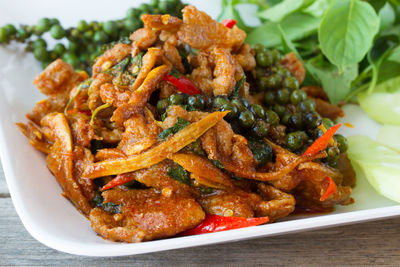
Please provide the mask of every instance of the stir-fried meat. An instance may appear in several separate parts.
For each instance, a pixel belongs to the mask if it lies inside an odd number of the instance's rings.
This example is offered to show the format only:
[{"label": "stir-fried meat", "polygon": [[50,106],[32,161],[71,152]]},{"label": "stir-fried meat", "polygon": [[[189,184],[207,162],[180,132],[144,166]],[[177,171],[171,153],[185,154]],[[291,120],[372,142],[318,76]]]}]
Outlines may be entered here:
[{"label": "stir-fried meat", "polygon": [[344,112],[339,106],[330,104],[329,102],[316,98],[314,100],[316,104],[316,111],[323,117],[330,118],[331,120],[335,120],[339,118],[344,116]]},{"label": "stir-fried meat", "polygon": [[240,48],[244,41],[246,36],[245,32],[237,27],[230,29],[219,23],[214,20],[204,12],[198,10],[193,6],[186,6],[183,10],[183,24],[178,32],[179,40],[190,45],[192,48],[201,49],[206,49],[213,46],[226,47],[236,49]]},{"label": "stir-fried meat", "polygon": [[208,95],[213,95],[213,91],[212,84],[213,74],[211,66],[209,57],[209,53],[203,52],[205,51],[200,51],[197,56],[191,57],[189,59],[190,63],[195,67],[190,75],[191,79],[203,92],[204,93]]},{"label": "stir-fried meat", "polygon": [[41,119],[47,114],[54,112],[62,112],[69,100],[69,94],[72,89],[80,83],[88,78],[87,74],[83,72],[79,73],[75,72],[71,66],[59,59],[52,63],[40,74],[34,79],[34,83],[42,93],[48,96],[48,98],[39,102],[31,112],[27,114],[27,118],[39,125]]},{"label": "stir-fried meat", "polygon": [[173,32],[177,32],[177,31],[182,24],[184,22],[178,18],[173,16],[167,15],[142,15],[142,17],[141,18],[144,24],[145,28],[149,28],[155,30],[164,30]]},{"label": "stir-fried meat", "polygon": [[131,46],[126,44],[118,43],[111,49],[107,51],[101,56],[97,58],[93,66],[93,77],[95,78],[103,71],[107,69],[104,65],[105,64],[111,65],[112,66],[116,64],[125,58],[130,55],[132,48]]},{"label": "stir-fried meat", "polygon": [[104,103],[100,95],[100,90],[102,85],[111,82],[113,78],[112,76],[106,73],[99,73],[96,78],[94,78],[90,86],[90,91],[88,103],[89,108],[93,111]]},{"label": "stir-fried meat", "polygon": [[91,212],[90,217],[93,229],[98,233],[107,238],[115,241],[138,242],[144,240],[150,240],[173,236],[181,232],[194,227],[204,220],[205,215],[200,205],[193,199],[180,197],[173,195],[166,197],[152,189],[144,190],[134,190],[124,191],[120,189],[115,189],[104,192],[103,195],[105,202],[111,202],[117,204],[122,204],[122,213],[114,215],[107,213],[96,208]]},{"label": "stir-fried meat", "polygon": [[162,55],[162,51],[158,48],[149,48],[147,52],[143,57],[142,63],[142,67],[134,83],[131,88],[133,91],[139,88],[139,87],[143,82],[146,78],[149,73],[153,68]]},{"label": "stir-fried meat", "polygon": [[74,144],[78,146],[86,147],[86,148],[90,147],[90,144],[91,140],[96,139],[95,133],[92,125],[86,120],[82,118],[78,118],[71,126],[71,130],[73,138]]},{"label": "stir-fried meat", "polygon": [[101,85],[100,90],[100,95],[102,102],[111,104],[115,107],[119,107],[127,103],[128,103],[132,96],[132,92],[129,90],[125,90],[119,87],[114,85],[111,83],[105,83]]},{"label": "stir-fried meat", "polygon": [[306,72],[305,68],[303,64],[297,57],[294,52],[293,52],[286,54],[286,56],[281,60],[281,64],[290,71],[295,78],[299,81],[299,84],[302,84],[304,80]]},{"label": "stir-fried meat", "polygon": [[53,143],[46,160],[48,168],[53,174],[63,189],[65,196],[74,203],[76,207],[80,209],[85,215],[89,214],[91,207],[88,199],[84,195],[79,184],[74,177],[73,164],[73,149],[74,149],[71,135],[67,120],[62,113],[53,113],[55,114],[50,114],[44,117],[41,122],[42,127],[49,129],[45,132],[50,133],[48,137]]},{"label": "stir-fried meat", "polygon": [[82,175],[85,169],[86,165],[94,162],[94,157],[89,149],[79,146],[75,146],[73,153],[73,162],[74,166],[73,171],[73,175],[75,179],[78,183],[82,192],[86,199],[91,200],[93,199],[96,190],[96,186],[92,180],[82,178]]},{"label": "stir-fried meat", "polygon": [[243,44],[243,45],[238,52],[238,54],[234,55],[234,56],[236,60],[240,65],[243,69],[245,71],[250,71],[256,68],[256,62],[254,56],[254,52],[248,44]]},{"label": "stir-fried meat", "polygon": [[256,212],[258,216],[268,216],[271,221],[275,221],[286,216],[294,211],[296,202],[294,197],[290,194],[285,193],[279,190],[272,186],[263,183],[259,183],[258,188],[260,193],[264,199],[269,201],[264,201],[260,202]]},{"label": "stir-fried meat", "polygon": [[356,174],[352,166],[347,154],[345,153],[346,154],[341,154],[338,163],[338,168],[343,177],[342,185],[347,186],[354,187],[356,184]]},{"label": "stir-fried meat", "polygon": [[224,49],[215,47],[212,51],[212,55],[214,59],[215,65],[214,71],[213,73],[215,77],[212,82],[213,91],[215,95],[227,95],[231,93],[236,83],[235,75],[236,71],[236,62],[234,58],[230,53],[228,49]]},{"label": "stir-fried meat", "polygon": [[129,38],[133,41],[132,57],[137,55],[139,51],[147,49],[153,45],[157,40],[159,35],[159,31],[156,31],[150,28],[143,28],[136,30],[138,31],[133,32]]},{"label": "stir-fried meat", "polygon": [[165,42],[163,48],[165,56],[179,72],[184,73],[185,73],[185,69],[183,65],[182,60],[177,48],[173,45],[168,42]]},{"label": "stir-fried meat", "polygon": [[139,153],[147,149],[153,145],[158,141],[158,135],[161,131],[159,126],[149,119],[140,114],[135,114],[129,119],[124,122],[125,131],[122,135],[122,141],[118,144],[118,148],[122,150],[126,155],[131,155]]},{"label": "stir-fried meat", "polygon": [[50,150],[52,145],[49,141],[39,129],[34,125],[30,122],[26,123],[28,124],[20,123],[16,123],[17,126],[22,133],[28,138],[29,142],[33,147],[42,152],[46,154],[50,153]]}]

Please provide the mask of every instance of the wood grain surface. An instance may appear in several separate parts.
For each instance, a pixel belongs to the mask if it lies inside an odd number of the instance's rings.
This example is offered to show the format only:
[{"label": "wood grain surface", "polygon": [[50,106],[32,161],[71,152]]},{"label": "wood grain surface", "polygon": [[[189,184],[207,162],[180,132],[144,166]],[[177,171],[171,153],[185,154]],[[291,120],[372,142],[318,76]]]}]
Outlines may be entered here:
[{"label": "wood grain surface", "polygon": [[0,266],[156,266],[325,266],[400,266],[400,217],[391,219],[300,233],[238,242],[161,252],[127,257],[99,258],[82,257],[62,253],[47,247],[33,239],[25,229],[16,213],[9,196],[2,169],[0,167]]}]

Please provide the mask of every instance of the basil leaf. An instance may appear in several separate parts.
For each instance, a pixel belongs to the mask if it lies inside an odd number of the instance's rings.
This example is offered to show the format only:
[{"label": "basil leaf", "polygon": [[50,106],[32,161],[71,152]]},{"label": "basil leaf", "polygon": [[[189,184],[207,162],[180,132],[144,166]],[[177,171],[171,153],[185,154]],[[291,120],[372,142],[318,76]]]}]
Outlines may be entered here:
[{"label": "basil leaf", "polygon": [[[302,39],[316,33],[321,19],[314,17],[310,15],[299,13],[295,13],[282,20],[279,24],[282,28],[286,35],[289,40],[294,41]],[[246,42],[254,45],[260,43],[268,47],[275,47],[281,45],[281,34],[278,27],[277,23],[269,21],[266,22],[249,33],[247,36]]]},{"label": "basil leaf", "polygon": [[301,8],[304,7],[308,6],[314,1],[312,0],[285,0],[275,5],[270,8],[263,11],[258,14],[260,18],[266,19],[274,22],[278,22],[280,21],[287,16],[295,12]]},{"label": "basil leaf", "polygon": [[159,135],[159,139],[163,140],[164,139],[170,135],[170,134],[174,134],[181,130],[190,124],[188,121],[179,117],[178,116],[177,121],[174,126],[171,127],[166,129],[162,132]]},{"label": "basil leaf", "polygon": [[335,2],[327,11],[323,17],[318,32],[319,40],[323,54],[342,71],[347,67],[356,64],[362,60],[372,45],[372,42],[378,30],[379,24],[379,18],[371,5],[366,2],[355,0],[341,0]]},{"label": "basil leaf", "polygon": [[378,13],[380,20],[380,31],[384,30],[388,28],[394,24],[396,17],[395,11],[389,2],[386,2],[384,6],[380,9]]},{"label": "basil leaf", "polygon": [[346,67],[345,69],[341,71],[336,67],[332,65],[326,65],[321,67],[314,65],[311,61],[306,63],[307,70],[309,70],[312,74],[320,83],[324,90],[327,94],[332,104],[337,104],[350,92],[351,86],[351,82],[357,77],[358,73],[358,66],[354,65]]},{"label": "basil leaf", "polygon": [[246,81],[246,76],[243,76],[236,84],[230,96],[231,98],[236,97],[238,97],[240,92],[241,87],[242,88]]},{"label": "basil leaf", "polygon": [[188,172],[181,166],[177,164],[173,166],[169,168],[168,167],[167,173],[169,176],[176,180],[185,184],[190,185],[190,177]]},{"label": "basil leaf", "polygon": [[312,4],[302,10],[303,13],[311,15],[315,17],[321,17],[325,11],[329,8],[329,4],[328,0],[314,0]]}]

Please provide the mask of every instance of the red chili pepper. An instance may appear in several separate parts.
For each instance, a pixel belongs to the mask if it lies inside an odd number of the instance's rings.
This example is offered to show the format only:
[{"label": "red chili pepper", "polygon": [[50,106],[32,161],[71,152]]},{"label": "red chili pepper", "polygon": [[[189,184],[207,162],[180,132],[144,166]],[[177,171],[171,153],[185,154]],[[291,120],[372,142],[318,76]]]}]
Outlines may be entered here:
[{"label": "red chili pepper", "polygon": [[107,190],[123,184],[131,181],[135,179],[134,178],[131,174],[132,173],[122,173],[124,174],[120,174],[114,178],[114,179],[109,182],[104,186],[101,189],[101,191]]},{"label": "red chili pepper", "polygon": [[320,137],[304,152],[303,156],[311,155],[311,156],[315,155],[326,148],[329,142],[337,130],[340,128],[341,124],[338,124],[330,128]]},{"label": "red chili pepper", "polygon": [[230,29],[234,27],[232,26],[235,26],[237,22],[233,19],[226,19],[222,21],[222,24],[228,28],[230,28]]},{"label": "red chili pepper", "polygon": [[236,229],[253,226],[259,225],[265,223],[269,221],[268,217],[247,218],[239,217],[228,217],[216,215],[207,215],[204,221],[193,229],[190,229],[180,234],[185,236],[190,235],[195,235],[222,231]]},{"label": "red chili pepper", "polygon": [[183,77],[177,78],[171,75],[165,75],[164,78],[164,80],[169,82],[175,86],[180,92],[189,94],[190,95],[199,94],[203,93],[199,90],[193,82],[188,79]]},{"label": "red chili pepper", "polygon": [[326,177],[324,180],[325,183],[328,183],[328,186],[324,194],[320,197],[320,201],[324,201],[325,200],[334,193],[336,192],[337,188],[336,184],[335,183],[330,177]]}]

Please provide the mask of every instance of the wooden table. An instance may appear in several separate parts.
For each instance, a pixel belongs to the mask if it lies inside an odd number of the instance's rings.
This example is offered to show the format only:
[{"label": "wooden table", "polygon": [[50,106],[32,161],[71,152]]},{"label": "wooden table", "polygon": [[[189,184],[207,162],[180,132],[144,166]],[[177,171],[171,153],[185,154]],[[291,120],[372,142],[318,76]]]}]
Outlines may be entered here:
[{"label": "wooden table", "polygon": [[184,249],[126,257],[106,258],[93,258],[76,256],[62,253],[47,247],[33,239],[25,229],[16,213],[9,195],[3,172],[0,167],[0,266],[92,266],[213,266],[217,265],[236,266],[257,266],[261,265],[282,266],[360,266],[370,265],[400,266],[400,217],[386,220],[339,227],[274,237],[269,237],[233,243]]}]

